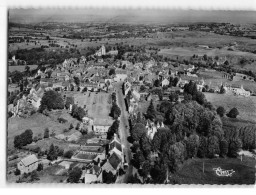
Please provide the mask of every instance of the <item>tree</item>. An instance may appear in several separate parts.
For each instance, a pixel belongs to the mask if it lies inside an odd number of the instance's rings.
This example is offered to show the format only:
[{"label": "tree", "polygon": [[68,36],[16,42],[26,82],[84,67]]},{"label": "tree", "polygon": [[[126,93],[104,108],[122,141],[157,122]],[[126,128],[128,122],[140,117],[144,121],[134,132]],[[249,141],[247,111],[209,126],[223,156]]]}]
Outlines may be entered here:
[{"label": "tree", "polygon": [[239,150],[242,148],[242,143],[240,139],[238,138],[231,140],[229,144],[228,152],[228,156],[233,157],[237,157],[238,155]]},{"label": "tree", "polygon": [[81,177],[82,173],[82,172],[81,168],[77,167],[76,167],[72,169],[69,173],[68,181],[71,183],[78,183]]},{"label": "tree", "polygon": [[107,133],[107,139],[110,139],[108,140],[112,139],[112,138],[114,135],[115,134],[119,133],[118,132],[119,126],[119,122],[120,124],[119,120],[115,120],[109,129]]},{"label": "tree", "polygon": [[69,159],[73,156],[73,151],[71,150],[69,150],[65,152],[63,156],[66,158],[70,158]]},{"label": "tree", "polygon": [[73,124],[71,123],[69,128],[70,130],[74,128]]},{"label": "tree", "polygon": [[222,94],[226,93],[226,91],[223,85],[221,85],[220,92],[220,94]]},{"label": "tree", "polygon": [[223,117],[225,113],[225,111],[224,107],[220,106],[219,106],[216,111],[217,111],[217,114],[221,117]]},{"label": "tree", "polygon": [[171,145],[168,151],[166,159],[168,163],[169,167],[171,171],[175,171],[180,167],[184,160],[185,148],[184,144],[183,144],[180,142],[176,142],[175,144]]},{"label": "tree", "polygon": [[208,156],[211,158],[213,158],[215,155],[220,153],[219,142],[219,140],[216,136],[212,136],[208,138]]},{"label": "tree", "polygon": [[223,158],[224,157],[227,155],[228,151],[228,142],[224,139],[220,141],[220,154]]},{"label": "tree", "polygon": [[58,156],[55,146],[52,144],[51,144],[47,155],[47,159],[51,161],[56,160]]},{"label": "tree", "polygon": [[116,180],[116,176],[114,175],[113,174],[111,171],[107,172],[104,170],[102,174],[102,179],[103,183],[110,184],[110,183],[114,183]]},{"label": "tree", "polygon": [[33,142],[33,134],[32,130],[28,129],[26,131],[19,135],[15,136],[14,141],[14,146],[17,148],[21,148],[21,147],[31,143]]},{"label": "tree", "polygon": [[133,158],[131,162],[133,166],[137,169],[139,169],[141,165],[142,165],[145,160],[145,159],[142,152],[139,150],[133,155]]},{"label": "tree", "polygon": [[171,102],[175,102],[179,100],[178,99],[179,97],[177,93],[173,92],[172,92],[169,97],[169,98]]},{"label": "tree", "polygon": [[81,121],[83,118],[84,117],[86,116],[86,113],[84,109],[74,104],[72,107],[71,115],[75,118],[76,118]]},{"label": "tree", "polygon": [[141,177],[142,176],[144,178],[145,178],[150,174],[151,166],[150,161],[149,160],[145,160],[142,165],[141,169],[139,169],[139,173]]},{"label": "tree", "polygon": [[147,110],[147,117],[151,120],[153,121],[154,120],[156,116],[156,112],[153,104],[153,100],[151,100],[150,104]]},{"label": "tree", "polygon": [[47,128],[45,128],[44,133],[44,138],[49,138],[49,129]]},{"label": "tree", "polygon": [[121,111],[119,107],[118,107],[116,103],[113,103],[110,114],[110,116],[114,118],[115,119],[116,119],[121,115]]},{"label": "tree", "polygon": [[71,107],[69,106],[74,104],[74,98],[72,97],[67,97],[65,103],[65,108],[68,109]]},{"label": "tree", "polygon": [[30,181],[32,182],[40,179],[39,178],[39,177],[36,171],[32,171],[31,174]]},{"label": "tree", "polygon": [[64,107],[64,102],[62,97],[59,93],[55,91],[50,90],[45,92],[42,98],[40,108],[39,106],[39,111],[42,112],[46,109],[50,110],[53,109],[63,109]]},{"label": "tree", "polygon": [[176,76],[173,80],[173,86],[176,87],[179,81],[179,78],[177,77]]},{"label": "tree", "polygon": [[21,171],[17,168],[16,168],[14,173],[16,176],[21,174]]},{"label": "tree", "polygon": [[160,87],[160,80],[158,79],[157,78],[154,82],[154,86],[156,87]]},{"label": "tree", "polygon": [[38,166],[37,171],[39,171],[39,172],[43,170],[43,164],[39,163]]},{"label": "tree", "polygon": [[139,141],[140,139],[144,134],[145,132],[146,134],[146,129],[144,125],[141,123],[137,123],[132,129],[131,135],[132,133],[132,137],[135,141]]},{"label": "tree", "polygon": [[75,76],[74,79],[75,84],[78,86],[80,85],[80,79],[79,78]]},{"label": "tree", "polygon": [[238,114],[239,116],[239,110],[238,112],[237,108],[232,108],[227,115],[228,117],[232,118],[236,118],[237,116]]},{"label": "tree", "polygon": [[198,154],[197,153],[199,145],[199,136],[195,134],[193,134],[189,136],[187,142],[186,141],[186,146],[187,154],[189,158],[194,157]]},{"label": "tree", "polygon": [[164,100],[163,99],[163,94],[162,90],[158,90],[158,93],[157,93],[160,101]]},{"label": "tree", "polygon": [[229,64],[228,60],[227,59],[224,63],[224,65],[228,66]]},{"label": "tree", "polygon": [[117,74],[115,72],[115,69],[111,68],[109,72],[109,76]]},{"label": "tree", "polygon": [[30,72],[30,67],[26,65],[25,67],[25,71],[28,75]]},{"label": "tree", "polygon": [[201,136],[199,140],[199,146],[197,156],[201,158],[205,158],[207,155],[208,140],[207,137],[203,136]]}]

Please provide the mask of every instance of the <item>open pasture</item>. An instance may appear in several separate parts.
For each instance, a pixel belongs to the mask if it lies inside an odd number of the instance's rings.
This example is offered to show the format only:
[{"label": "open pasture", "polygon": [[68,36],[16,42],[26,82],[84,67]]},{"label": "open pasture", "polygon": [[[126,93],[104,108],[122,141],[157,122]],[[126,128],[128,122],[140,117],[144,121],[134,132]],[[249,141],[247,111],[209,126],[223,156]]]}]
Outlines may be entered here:
[{"label": "open pasture", "polygon": [[[26,65],[20,65],[16,66],[8,66],[8,71],[12,72],[16,71],[20,71],[21,72],[25,71],[25,69]],[[35,69],[39,66],[37,65],[27,65],[30,67],[30,71]]]},{"label": "open pasture", "polygon": [[226,94],[208,93],[204,93],[206,97],[207,100],[217,107],[222,106],[225,108],[226,112],[235,107],[237,108],[240,114],[236,117],[238,118],[246,120],[248,120],[256,122],[256,98],[255,96],[245,97],[241,96],[237,96]]},{"label": "open pasture", "polygon": [[256,58],[256,54],[248,53],[250,52],[234,51],[230,51],[226,49],[220,49],[216,48],[212,49],[207,49],[192,47],[172,47],[168,49],[161,49],[159,53],[160,55],[169,56],[183,56],[190,57],[194,55],[195,54],[199,56],[202,56],[206,54],[208,56],[228,56],[226,55],[235,56],[252,57]]},{"label": "open pasture", "polygon": [[108,101],[110,96],[110,94],[102,92],[84,92],[86,93],[81,93],[74,95],[75,103],[77,103],[80,107],[84,108],[82,107],[86,106],[86,110],[88,110],[88,116],[94,118],[108,118],[110,113],[111,105]]},{"label": "open pasture", "polygon": [[38,136],[40,133],[43,137],[45,128],[49,128],[50,132],[50,133],[54,130],[57,136],[60,133],[62,133],[64,129],[69,127],[70,126],[66,123],[63,124],[53,120],[51,118],[39,113],[37,113],[28,118],[20,118],[16,117],[14,118],[9,118],[7,122],[8,124],[7,136],[8,140],[8,150],[13,148],[13,141],[15,136],[20,134],[24,132],[27,129],[31,129],[33,133],[33,136]]},{"label": "open pasture", "polygon": [[[242,161],[236,158],[229,158],[207,159],[191,159],[185,162],[182,168],[178,172],[174,174],[174,178],[181,184],[255,184],[255,159],[248,157],[244,157]],[[232,170],[233,168],[234,173],[230,176],[218,176],[214,169],[219,167],[223,170]],[[204,173],[203,170],[203,163],[204,165]]]}]

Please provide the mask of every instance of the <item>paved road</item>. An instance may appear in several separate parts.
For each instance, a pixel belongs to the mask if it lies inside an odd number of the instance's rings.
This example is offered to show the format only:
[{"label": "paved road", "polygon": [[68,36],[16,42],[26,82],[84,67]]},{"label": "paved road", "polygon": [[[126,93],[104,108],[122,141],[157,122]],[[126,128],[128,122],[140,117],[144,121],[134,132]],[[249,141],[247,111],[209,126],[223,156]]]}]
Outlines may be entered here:
[{"label": "paved road", "polygon": [[131,151],[130,150],[131,144],[127,141],[127,137],[129,137],[130,136],[129,127],[128,117],[129,115],[126,109],[124,98],[124,96],[122,92],[122,86],[123,82],[118,82],[114,84],[115,90],[117,97],[117,103],[121,110],[120,123],[119,127],[120,131],[120,137],[121,141],[125,148],[124,147],[124,152],[126,160],[129,166],[125,175],[124,176],[119,178],[117,182],[118,183],[127,183],[127,180],[128,178],[132,173],[133,168],[131,164],[130,166],[131,155]]}]

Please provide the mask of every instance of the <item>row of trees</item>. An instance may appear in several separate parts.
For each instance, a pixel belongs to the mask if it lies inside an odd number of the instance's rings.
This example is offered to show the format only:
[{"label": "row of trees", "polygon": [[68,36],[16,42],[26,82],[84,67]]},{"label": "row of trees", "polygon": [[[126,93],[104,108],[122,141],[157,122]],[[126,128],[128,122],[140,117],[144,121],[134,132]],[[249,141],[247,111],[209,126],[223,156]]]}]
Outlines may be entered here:
[{"label": "row of trees", "polygon": [[114,91],[111,96],[112,98],[112,105],[110,113],[110,116],[114,118],[116,121],[121,114],[121,111],[116,102],[117,101],[116,97],[116,93]]},{"label": "row of trees", "polygon": [[[238,112],[237,107],[236,109],[235,107],[231,109],[226,115],[231,118],[236,118],[239,114],[239,110]],[[225,115],[226,111],[224,107],[220,106],[216,109],[216,110],[219,116],[222,117]]]},{"label": "row of trees", "polygon": [[70,158],[69,159],[73,156],[73,151],[71,150],[69,150],[65,152],[64,153],[64,149],[60,148],[61,147],[56,146],[53,144],[51,144],[47,153],[47,159],[51,161],[55,160],[59,157],[57,156],[62,156],[66,158]]}]

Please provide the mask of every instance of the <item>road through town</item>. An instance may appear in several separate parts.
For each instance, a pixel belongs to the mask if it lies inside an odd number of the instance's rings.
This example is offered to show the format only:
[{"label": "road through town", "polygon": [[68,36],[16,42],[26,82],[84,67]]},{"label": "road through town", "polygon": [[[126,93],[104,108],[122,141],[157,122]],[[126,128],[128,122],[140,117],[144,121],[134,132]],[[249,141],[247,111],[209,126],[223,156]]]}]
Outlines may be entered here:
[{"label": "road through town", "polygon": [[130,148],[131,144],[128,142],[127,138],[128,138],[130,134],[129,130],[128,113],[126,110],[126,109],[123,92],[122,91],[122,82],[118,82],[113,86],[115,86],[115,90],[117,98],[117,103],[120,108],[121,112],[119,129],[121,141],[125,148],[124,147],[124,152],[126,160],[129,166],[127,170],[125,175],[118,180],[117,183],[127,183],[128,177],[132,174],[132,170],[133,170],[132,166],[130,163],[131,158],[131,153]]}]

